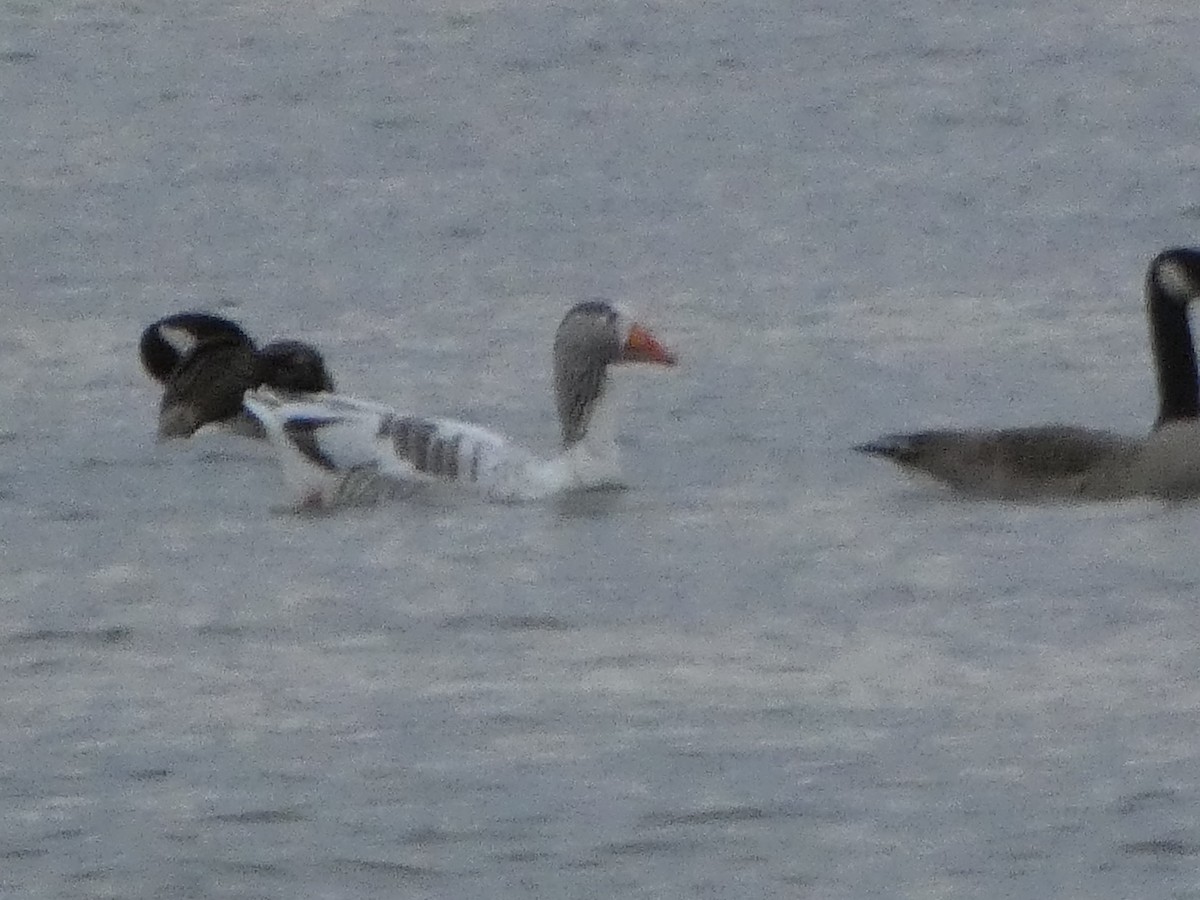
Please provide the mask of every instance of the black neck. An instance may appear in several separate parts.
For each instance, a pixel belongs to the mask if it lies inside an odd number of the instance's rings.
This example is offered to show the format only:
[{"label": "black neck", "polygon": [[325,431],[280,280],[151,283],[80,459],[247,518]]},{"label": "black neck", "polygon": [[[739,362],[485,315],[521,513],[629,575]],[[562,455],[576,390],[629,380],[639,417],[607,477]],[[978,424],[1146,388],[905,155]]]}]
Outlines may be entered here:
[{"label": "black neck", "polygon": [[1187,306],[1166,294],[1158,284],[1155,274],[1151,272],[1147,286],[1147,302],[1151,336],[1151,344],[1156,366],[1160,406],[1155,428],[1176,420],[1200,418],[1200,388],[1195,349],[1189,323]]},{"label": "black neck", "polygon": [[156,328],[152,326],[143,333],[140,343],[140,353],[143,366],[149,375],[158,381],[164,382],[180,361],[180,355],[177,350],[164,339]]},{"label": "black neck", "polygon": [[[153,323],[144,330],[140,342],[140,352],[143,365],[149,374],[158,381],[164,382],[182,361],[184,356],[202,342],[212,340],[231,340],[253,346],[253,341],[240,326],[229,320],[214,314],[199,312],[186,312],[165,317]],[[163,335],[169,329],[188,333],[191,339],[184,348],[176,346]]]}]

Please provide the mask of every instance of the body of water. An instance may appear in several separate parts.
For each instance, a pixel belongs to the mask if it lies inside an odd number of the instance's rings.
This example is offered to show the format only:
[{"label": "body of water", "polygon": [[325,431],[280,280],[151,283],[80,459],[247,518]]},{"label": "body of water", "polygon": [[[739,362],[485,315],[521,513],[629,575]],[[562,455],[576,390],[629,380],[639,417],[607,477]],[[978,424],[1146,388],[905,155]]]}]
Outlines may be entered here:
[{"label": "body of water", "polygon": [[[1198,897],[1200,758],[1196,738],[1200,506],[1153,503],[1024,506],[963,501],[848,449],[881,433],[925,427],[1066,421],[1143,433],[1156,411],[1140,288],[1146,263],[1161,247],[1198,242],[1200,10],[1181,3],[596,2],[32,2],[0,5],[0,717],[0,895],[16,897],[341,898]],[[291,513],[269,448],[230,436],[156,445],[157,392],[136,360],[140,328],[164,314],[199,307],[232,316],[257,336],[310,339],[324,350],[342,389],[418,412],[469,416],[549,453],[555,444],[549,344],[563,310],[594,295],[627,305],[681,356],[674,371],[616,371],[629,490],[528,505],[491,504],[447,491],[321,517]]]}]

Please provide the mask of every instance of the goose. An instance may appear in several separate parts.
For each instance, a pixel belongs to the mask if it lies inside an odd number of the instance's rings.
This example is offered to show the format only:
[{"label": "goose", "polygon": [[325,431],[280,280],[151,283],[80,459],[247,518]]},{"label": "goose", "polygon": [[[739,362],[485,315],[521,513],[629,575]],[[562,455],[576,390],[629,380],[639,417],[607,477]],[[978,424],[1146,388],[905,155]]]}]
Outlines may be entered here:
[{"label": "goose", "polygon": [[201,312],[187,312],[165,317],[151,324],[143,332],[139,346],[142,364],[149,375],[165,386],[158,419],[158,438],[188,437],[206,424],[221,424],[238,433],[262,436],[257,422],[244,414],[241,399],[246,390],[263,384],[294,395],[335,389],[320,352],[307,343],[290,340],[275,341],[260,349],[239,325],[223,317]]},{"label": "goose", "polygon": [[563,491],[619,485],[620,470],[608,369],[612,364],[643,363],[673,367],[677,359],[650,330],[605,301],[586,301],[571,307],[560,323],[553,344],[554,393],[560,428],[560,453],[543,459],[484,426],[452,419],[409,416],[380,405],[335,395],[318,395],[298,400],[284,399],[268,388],[248,392],[243,403],[262,424],[281,457],[285,479],[302,507],[332,506],[377,494],[369,485],[375,478],[398,484],[449,482],[473,488],[492,500],[537,500]]},{"label": "goose", "polygon": [[861,452],[890,460],[906,470],[925,474],[964,494],[1000,499],[1056,499],[1111,500],[1141,495],[1188,497],[1200,495],[1200,390],[1195,349],[1188,319],[1188,304],[1200,294],[1200,248],[1172,248],[1159,253],[1147,267],[1145,298],[1159,397],[1158,415],[1151,432],[1143,438],[1069,425],[1047,425],[986,431],[938,430],[889,435],[853,448]]}]

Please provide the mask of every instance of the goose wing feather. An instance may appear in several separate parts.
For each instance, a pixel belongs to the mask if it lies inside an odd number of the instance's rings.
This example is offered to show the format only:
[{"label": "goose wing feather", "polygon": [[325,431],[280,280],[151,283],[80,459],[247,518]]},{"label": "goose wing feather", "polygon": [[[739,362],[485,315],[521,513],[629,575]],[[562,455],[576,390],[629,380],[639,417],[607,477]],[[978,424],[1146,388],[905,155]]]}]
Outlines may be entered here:
[{"label": "goose wing feather", "polygon": [[406,416],[387,406],[329,393],[292,401],[269,390],[262,389],[246,393],[245,405],[263,424],[283,458],[285,479],[307,503],[320,498],[329,503],[341,496],[338,480],[348,475],[369,472],[393,481],[411,483],[438,481],[476,485],[490,495],[504,497],[517,492],[517,485],[528,486],[530,469],[536,469],[537,459],[492,430],[454,419]]},{"label": "goose wing feather", "polygon": [[200,346],[183,359],[167,378],[158,416],[158,435],[160,439],[190,436],[205,424],[233,418],[240,411],[243,392],[253,384],[255,362],[252,346],[232,341],[213,341]]},{"label": "goose wing feather", "polygon": [[924,473],[962,492],[1002,498],[1049,497],[1106,498],[1130,492],[1141,443],[1106,431],[1059,425],[1048,425],[992,431],[937,430],[887,436],[857,447],[859,451],[890,459],[905,468]]}]

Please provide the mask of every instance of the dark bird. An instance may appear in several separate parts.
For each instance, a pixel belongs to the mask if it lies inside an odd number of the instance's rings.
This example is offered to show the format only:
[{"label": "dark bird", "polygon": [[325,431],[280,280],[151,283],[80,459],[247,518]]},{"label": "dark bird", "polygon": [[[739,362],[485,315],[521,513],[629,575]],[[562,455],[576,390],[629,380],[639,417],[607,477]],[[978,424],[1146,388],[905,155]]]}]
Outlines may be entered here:
[{"label": "dark bird", "polygon": [[142,365],[150,376],[165,386],[158,418],[158,438],[188,437],[207,424],[224,424],[239,432],[262,436],[256,421],[245,413],[241,400],[246,391],[265,385],[290,396],[333,391],[335,386],[320,352],[310,344],[291,340],[276,341],[259,349],[245,330],[230,320],[209,313],[187,312],[164,317],[144,329],[139,346]]},{"label": "dark bird", "polygon": [[1200,249],[1174,248],[1162,252],[1150,262],[1145,280],[1145,300],[1159,395],[1158,417],[1150,433],[1142,438],[1068,425],[1047,425],[997,430],[939,430],[889,435],[855,447],[861,452],[889,459],[905,469],[927,475],[965,494],[1002,499],[1072,498],[1103,501],[1141,495],[1179,497],[1200,496],[1200,386],[1187,306],[1200,295]]}]

